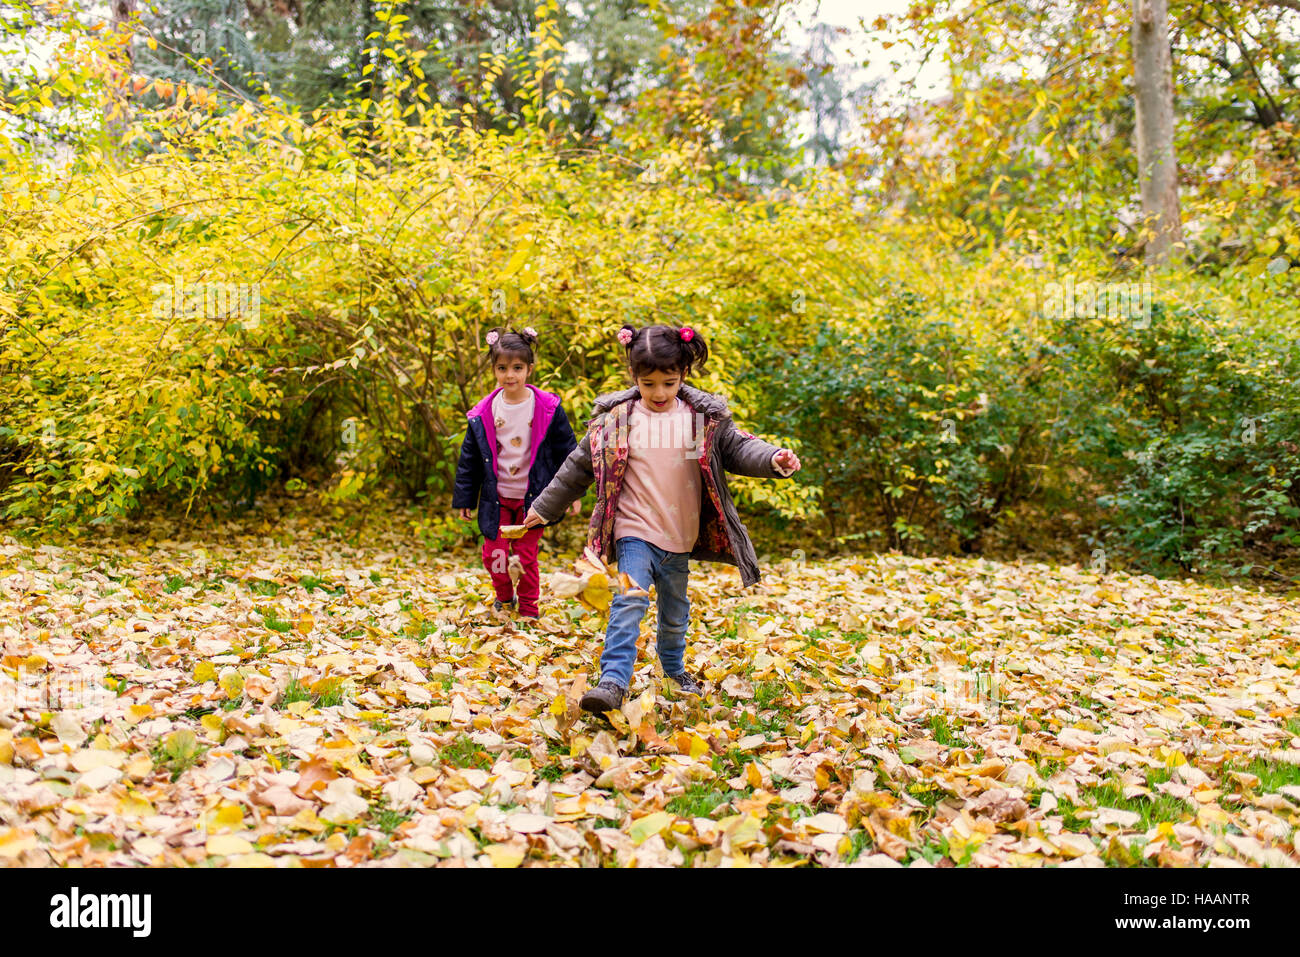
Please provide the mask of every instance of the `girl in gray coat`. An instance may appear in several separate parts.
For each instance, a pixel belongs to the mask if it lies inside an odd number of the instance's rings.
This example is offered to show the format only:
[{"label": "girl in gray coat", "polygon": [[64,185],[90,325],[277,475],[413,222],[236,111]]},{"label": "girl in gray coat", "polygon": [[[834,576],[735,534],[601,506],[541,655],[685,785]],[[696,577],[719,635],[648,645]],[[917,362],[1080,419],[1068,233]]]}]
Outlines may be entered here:
[{"label": "girl in gray coat", "polygon": [[[777,447],[737,428],[723,398],[684,384],[692,370],[702,371],[709,352],[701,336],[691,328],[657,325],[636,329],[626,324],[617,335],[626,352],[633,388],[599,397],[585,436],[534,502],[523,523],[531,527],[553,523],[595,482],[597,495],[587,545],[647,591],[653,582],[657,593],[657,649],[665,673],[683,692],[699,694],[702,688],[683,666],[689,620],[687,585],[690,558],[736,564],[745,587],[759,581],[756,553],[727,488],[725,473],[774,478],[791,476],[801,466],[794,451]],[[648,609],[649,597],[619,595],[611,601],[599,682],[582,698],[582,708],[596,713],[619,708],[631,681],[641,620]]]}]

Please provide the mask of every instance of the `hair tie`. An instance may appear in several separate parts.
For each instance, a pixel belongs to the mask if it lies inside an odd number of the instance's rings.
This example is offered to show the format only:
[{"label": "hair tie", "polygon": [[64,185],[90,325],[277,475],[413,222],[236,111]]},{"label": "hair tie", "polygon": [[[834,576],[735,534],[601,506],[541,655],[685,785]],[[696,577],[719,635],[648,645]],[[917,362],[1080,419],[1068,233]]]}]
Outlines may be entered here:
[{"label": "hair tie", "polygon": [[627,346],[634,336],[634,332],[630,328],[622,327],[617,334],[617,338],[621,345]]},{"label": "hair tie", "polygon": [[524,333],[533,340],[538,340],[538,334],[534,328],[530,326],[524,328]]},{"label": "hair tie", "polygon": [[694,337],[694,331],[689,325],[681,328],[679,335],[682,340],[688,342]]},{"label": "hair tie", "polygon": [[499,333],[494,330],[487,333],[486,341],[489,346],[495,346],[499,338]]}]

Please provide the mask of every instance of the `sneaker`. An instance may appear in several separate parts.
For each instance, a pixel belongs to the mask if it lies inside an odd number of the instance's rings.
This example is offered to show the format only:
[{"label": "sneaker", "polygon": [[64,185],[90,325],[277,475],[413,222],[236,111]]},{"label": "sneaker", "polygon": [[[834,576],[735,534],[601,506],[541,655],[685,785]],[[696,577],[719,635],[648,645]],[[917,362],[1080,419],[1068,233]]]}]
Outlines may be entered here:
[{"label": "sneaker", "polygon": [[681,673],[683,674],[667,676],[677,684],[681,692],[686,694],[703,695],[703,689],[696,679],[686,672]]},{"label": "sneaker", "polygon": [[581,700],[580,705],[583,710],[602,714],[608,711],[619,709],[625,695],[625,689],[612,680],[601,680],[597,685],[586,692]]},{"label": "sneaker", "polygon": [[495,600],[493,606],[493,611],[499,614],[504,612],[507,610],[514,610],[517,606],[517,599],[512,599],[509,601],[504,603],[499,600]]}]

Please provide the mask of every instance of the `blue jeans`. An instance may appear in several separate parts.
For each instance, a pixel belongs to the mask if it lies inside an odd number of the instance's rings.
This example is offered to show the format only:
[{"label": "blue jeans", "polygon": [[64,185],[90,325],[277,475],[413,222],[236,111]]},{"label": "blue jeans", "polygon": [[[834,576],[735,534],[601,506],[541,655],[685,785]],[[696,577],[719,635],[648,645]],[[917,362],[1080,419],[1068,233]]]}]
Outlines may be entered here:
[{"label": "blue jeans", "polygon": [[[689,602],[687,594],[689,553],[670,552],[634,536],[617,539],[615,546],[618,571],[626,573],[640,588],[647,590],[654,583],[657,596],[657,649],[664,672],[674,676],[682,673],[689,617]],[[616,593],[611,602],[601,661],[601,679],[614,681],[626,690],[629,686],[636,658],[636,648],[641,622],[649,606],[649,597],[631,597]]]}]

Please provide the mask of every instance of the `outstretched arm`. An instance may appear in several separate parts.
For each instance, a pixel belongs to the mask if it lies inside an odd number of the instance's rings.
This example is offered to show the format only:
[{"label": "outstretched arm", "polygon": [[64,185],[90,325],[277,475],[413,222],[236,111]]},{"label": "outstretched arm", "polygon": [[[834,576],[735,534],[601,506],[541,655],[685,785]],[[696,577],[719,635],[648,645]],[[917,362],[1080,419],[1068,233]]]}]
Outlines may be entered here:
[{"label": "outstretched arm", "polygon": [[579,500],[594,480],[591,459],[589,435],[584,435],[582,440],[567,457],[555,476],[543,491],[534,500],[524,524],[531,527],[541,523],[550,524],[559,520],[567,507]]},{"label": "outstretched arm", "polygon": [[765,478],[788,477],[800,467],[798,459],[791,450],[780,448],[736,427],[732,419],[727,419],[715,441],[725,470],[734,474]]}]

